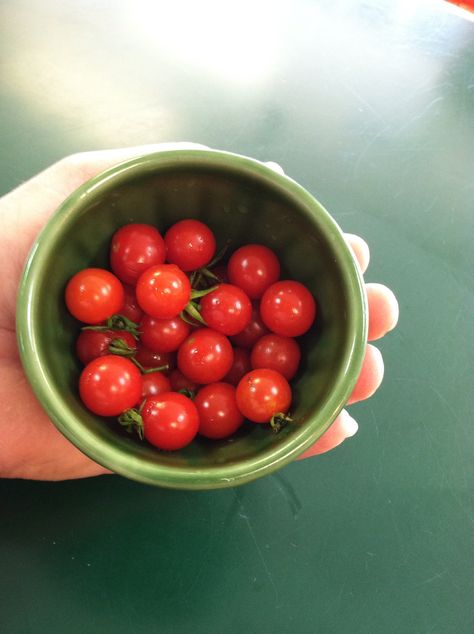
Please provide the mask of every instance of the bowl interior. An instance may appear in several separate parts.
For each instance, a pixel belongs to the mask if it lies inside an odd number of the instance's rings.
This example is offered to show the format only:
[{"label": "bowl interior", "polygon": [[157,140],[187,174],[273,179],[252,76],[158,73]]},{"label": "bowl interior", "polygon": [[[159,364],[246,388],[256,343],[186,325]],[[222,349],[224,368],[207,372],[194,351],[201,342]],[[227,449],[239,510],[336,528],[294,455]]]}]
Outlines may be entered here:
[{"label": "bowl interior", "polygon": [[[253,160],[214,152],[178,152],[159,153],[128,162],[89,182],[68,199],[40,236],[27,264],[19,302],[19,339],[24,365],[35,392],[58,427],[85,452],[103,464],[123,474],[147,482],[191,488],[221,486],[255,478],[291,460],[326,429],[347,399],[360,367],[365,335],[365,313],[358,271],[337,227],[324,210],[297,184]],[[274,435],[267,426],[245,423],[240,432],[230,440],[215,442],[200,438],[187,448],[175,453],[160,452],[119,429],[113,420],[105,421],[85,410],[78,397],[77,385],[81,367],[74,354],[74,345],[80,326],[65,309],[64,290],[68,279],[80,269],[91,266],[108,266],[108,250],[112,233],[127,222],[151,223],[163,232],[177,220],[191,217],[203,220],[213,229],[220,247],[229,241],[229,253],[244,243],[256,242],[268,245],[278,254],[283,268],[282,276],[296,279],[307,285],[317,299],[318,313],[315,327],[300,340],[303,353],[301,368],[293,384],[294,402],[291,413],[296,422]]]}]

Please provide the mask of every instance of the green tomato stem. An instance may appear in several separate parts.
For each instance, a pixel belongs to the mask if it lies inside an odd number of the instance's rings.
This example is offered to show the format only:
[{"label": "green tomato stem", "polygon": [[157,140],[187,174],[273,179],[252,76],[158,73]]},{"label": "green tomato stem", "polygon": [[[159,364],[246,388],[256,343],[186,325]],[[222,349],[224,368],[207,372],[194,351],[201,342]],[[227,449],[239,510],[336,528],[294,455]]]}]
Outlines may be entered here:
[{"label": "green tomato stem", "polygon": [[167,364],[158,367],[150,368],[145,369],[139,361],[133,356],[131,356],[130,359],[138,368],[141,372],[143,374],[149,374],[153,372],[160,372],[169,370],[169,365]]},{"label": "green tomato stem", "polygon": [[108,347],[109,353],[117,355],[127,357],[132,357],[136,352],[136,350],[127,345],[123,338],[113,338]]},{"label": "green tomato stem", "polygon": [[279,412],[273,415],[270,421],[271,429],[276,433],[277,433],[290,422],[293,422],[293,419],[289,415]]},{"label": "green tomato stem", "polygon": [[145,439],[144,438],[144,431],[143,420],[141,415],[138,410],[132,408],[125,411],[118,417],[118,421],[120,425],[124,427],[127,432],[130,433],[136,432],[141,440]]},{"label": "green tomato stem", "polygon": [[105,325],[95,326],[86,326],[82,327],[82,330],[89,330],[102,332],[112,330],[124,331],[128,332],[138,341],[140,333],[138,329],[139,325],[124,316],[119,314],[115,314],[108,318]]}]

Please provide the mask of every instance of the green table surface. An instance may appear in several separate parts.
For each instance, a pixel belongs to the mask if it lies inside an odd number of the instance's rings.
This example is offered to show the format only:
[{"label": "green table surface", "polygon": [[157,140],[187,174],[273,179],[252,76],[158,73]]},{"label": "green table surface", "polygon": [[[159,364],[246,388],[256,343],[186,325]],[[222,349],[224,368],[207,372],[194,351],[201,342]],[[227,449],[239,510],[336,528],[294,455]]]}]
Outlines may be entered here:
[{"label": "green table surface", "polygon": [[441,1],[323,1],[157,2],[142,0],[4,0],[0,4],[0,191],[5,192],[66,154],[81,150],[175,140],[190,140],[280,163],[287,172],[316,195],[347,231],[362,234],[371,244],[372,261],[366,279],[391,285],[401,300],[399,329],[378,343],[387,364],[384,384],[372,400],[350,407],[360,426],[358,435],[328,455],[291,465],[274,475],[238,489],[193,493],[155,489],[114,476],[59,483],[0,481],[0,630],[3,634],[124,633],[410,633],[471,634],[474,630],[473,453],[474,23],[455,15]]}]

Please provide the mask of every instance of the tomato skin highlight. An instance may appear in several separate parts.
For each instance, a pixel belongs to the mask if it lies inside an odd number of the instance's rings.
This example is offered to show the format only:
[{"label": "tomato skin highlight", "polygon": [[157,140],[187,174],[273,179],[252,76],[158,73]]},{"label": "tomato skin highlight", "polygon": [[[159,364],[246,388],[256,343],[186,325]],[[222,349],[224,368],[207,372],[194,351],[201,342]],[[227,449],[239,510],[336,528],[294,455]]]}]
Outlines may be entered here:
[{"label": "tomato skin highlight", "polygon": [[115,355],[107,355],[93,360],[83,369],[79,381],[79,393],[82,401],[87,408],[94,413],[101,416],[117,416],[126,410],[135,406],[139,399],[142,391],[142,376],[137,367],[128,359]]},{"label": "tomato skin highlight", "polygon": [[158,230],[151,225],[138,223],[130,223],[117,230],[112,238],[110,253],[110,264],[113,272],[121,281],[127,284],[135,284],[141,274],[153,265],[162,264],[165,260],[166,252],[164,240]]},{"label": "tomato skin highlight", "polygon": [[290,337],[296,337],[304,334],[311,328],[316,316],[316,304],[314,298],[306,287],[299,282],[291,280],[284,280],[275,283],[266,290],[261,299],[260,310],[262,320],[269,330],[277,334]]},{"label": "tomato skin highlight", "polygon": [[298,344],[295,339],[272,333],[261,338],[254,346],[251,353],[251,364],[253,369],[263,368],[272,369],[281,373],[289,382],[297,372],[301,357],[301,352]]},{"label": "tomato skin highlight", "polygon": [[231,283],[243,289],[251,299],[259,299],[267,288],[279,279],[280,273],[280,264],[278,259],[274,252],[266,246],[258,244],[248,244],[237,249],[230,258],[227,268],[228,275]]},{"label": "tomato skin highlight", "polygon": [[236,394],[237,405],[242,414],[249,420],[256,423],[266,423],[270,422],[273,416],[278,413],[287,414],[292,400],[291,389],[287,381],[280,373],[267,369],[257,369],[250,372],[242,378],[237,387]]},{"label": "tomato skin highlight", "polygon": [[202,298],[200,303],[201,309],[201,315],[208,326],[228,336],[237,334],[247,327],[250,322],[252,314],[252,306],[250,301],[245,292],[236,286],[229,284],[220,284],[217,289],[209,293]]},{"label": "tomato skin highlight", "polygon": [[213,259],[216,249],[216,243],[214,235],[210,228],[202,222],[192,219],[185,219],[174,224],[165,234],[165,241],[167,252],[167,260],[172,263],[178,266],[184,271],[189,272],[206,266]]},{"label": "tomato skin highlight", "polygon": [[196,406],[187,396],[174,392],[168,392],[146,399],[141,411],[145,438],[153,445],[160,449],[171,451],[181,449],[190,443],[197,434],[199,426],[199,416]]},{"label": "tomato skin highlight", "polygon": [[178,369],[191,381],[202,384],[218,382],[228,373],[232,365],[234,356],[232,347],[228,339],[223,334],[208,328],[201,328],[194,331],[183,343],[178,351]]},{"label": "tomato skin highlight", "polygon": [[237,406],[234,387],[224,382],[218,382],[203,386],[196,396],[194,402],[198,411],[200,420],[199,429],[199,434],[211,439],[222,439],[227,437],[234,433],[240,427],[244,420],[244,418]]},{"label": "tomato skin highlight", "polygon": [[191,294],[191,286],[188,278],[182,270],[173,264],[162,264],[147,269],[138,280],[136,290],[137,299],[140,307],[147,314],[158,319],[170,319],[176,317],[188,304]]},{"label": "tomato skin highlight", "polygon": [[71,278],[66,286],[65,297],[66,305],[70,313],[81,322],[88,324],[98,324],[119,312],[124,302],[124,287],[118,278],[107,270],[98,268],[88,268],[80,271]]}]

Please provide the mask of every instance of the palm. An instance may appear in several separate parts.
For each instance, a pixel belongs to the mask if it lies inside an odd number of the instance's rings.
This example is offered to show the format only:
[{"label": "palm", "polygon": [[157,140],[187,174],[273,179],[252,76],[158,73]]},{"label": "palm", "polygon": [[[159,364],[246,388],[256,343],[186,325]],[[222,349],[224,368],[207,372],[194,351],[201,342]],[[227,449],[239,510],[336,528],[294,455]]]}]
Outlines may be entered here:
[{"label": "palm", "polygon": [[[42,479],[64,479],[90,476],[108,472],[80,452],[56,430],[34,396],[23,372],[16,344],[15,321],[15,304],[18,285],[27,254],[34,240],[49,217],[64,199],[83,182],[97,173],[119,162],[152,150],[163,149],[163,145],[82,154],[69,157],[49,168],[0,200],[0,228],[2,232],[3,248],[0,252],[0,267],[7,281],[0,289],[0,400],[3,406],[3,425],[0,429],[0,476]],[[377,339],[396,325],[398,313],[397,301],[389,290],[379,285],[367,285],[370,319],[369,338]],[[377,388],[383,377],[383,362],[376,348],[369,346],[361,375],[350,402],[368,398]],[[304,456],[308,456],[330,450],[356,431],[357,425],[344,410],[331,427]],[[355,236],[347,236],[363,272],[368,264],[368,250],[364,242]]]}]

